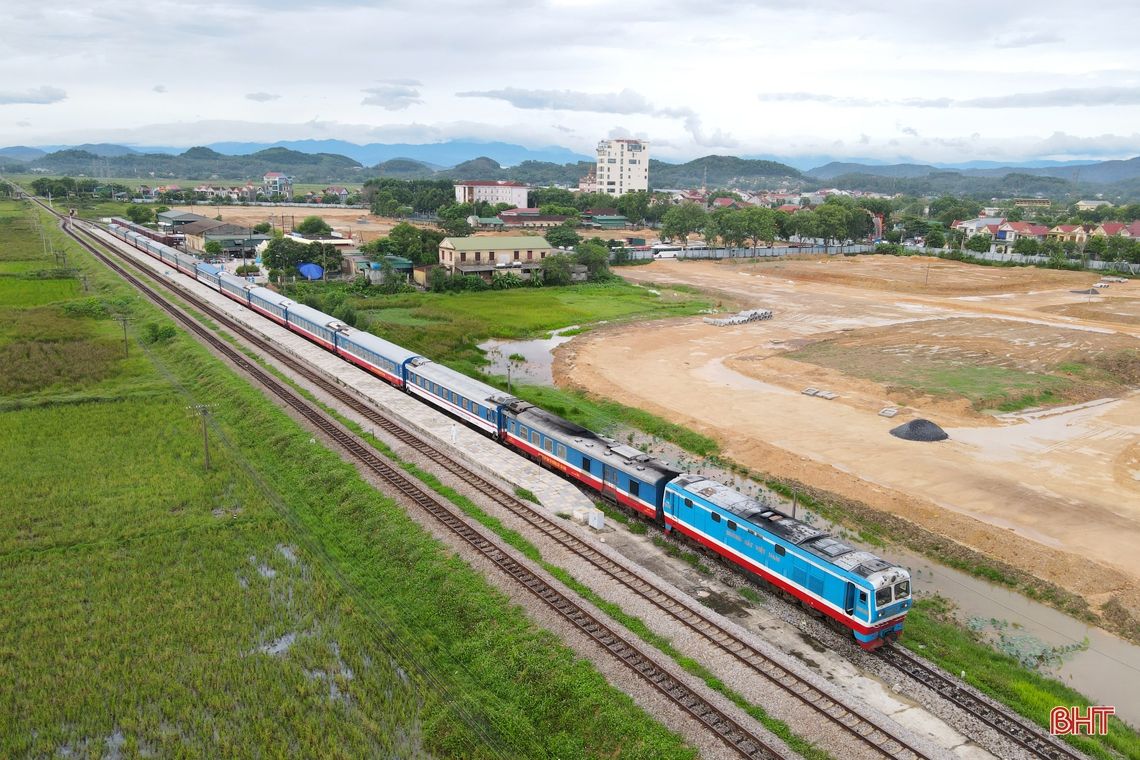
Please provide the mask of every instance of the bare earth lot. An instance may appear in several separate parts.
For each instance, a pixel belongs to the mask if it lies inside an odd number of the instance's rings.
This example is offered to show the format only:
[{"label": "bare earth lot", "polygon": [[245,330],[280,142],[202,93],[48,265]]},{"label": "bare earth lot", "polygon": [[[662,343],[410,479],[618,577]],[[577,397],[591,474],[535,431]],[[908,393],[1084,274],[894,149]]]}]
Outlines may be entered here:
[{"label": "bare earth lot", "polygon": [[[628,280],[644,283],[686,283],[721,295],[727,308],[773,308],[775,319],[733,327],[712,327],[697,319],[618,326],[585,334],[559,350],[556,380],[645,408],[715,437],[730,458],[773,475],[793,478],[894,513],[1089,598],[1095,606],[1115,597],[1127,609],[1140,610],[1140,379],[1136,375],[1140,333],[1140,283],[1114,284],[1100,297],[1074,294],[1099,279],[1088,273],[989,268],[936,260],[876,256],[807,261],[725,263],[661,261],[620,271]],[[886,431],[917,416],[931,419],[947,429],[951,440],[932,444],[897,440]],[[995,404],[1043,394],[1044,407],[999,415]],[[840,394],[832,401],[800,394],[808,386]],[[877,415],[888,405],[901,409],[893,420]]]}]

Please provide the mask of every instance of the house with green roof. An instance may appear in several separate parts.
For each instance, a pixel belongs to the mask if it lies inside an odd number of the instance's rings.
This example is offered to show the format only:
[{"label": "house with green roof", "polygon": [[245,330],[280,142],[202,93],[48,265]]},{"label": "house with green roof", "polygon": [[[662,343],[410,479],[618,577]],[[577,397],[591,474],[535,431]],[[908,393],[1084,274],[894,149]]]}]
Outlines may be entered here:
[{"label": "house with green roof", "polygon": [[449,274],[476,275],[489,282],[497,275],[512,273],[527,280],[534,271],[541,267],[541,263],[554,249],[545,238],[538,236],[487,236],[452,237],[444,238],[439,245],[439,264],[445,268]]}]

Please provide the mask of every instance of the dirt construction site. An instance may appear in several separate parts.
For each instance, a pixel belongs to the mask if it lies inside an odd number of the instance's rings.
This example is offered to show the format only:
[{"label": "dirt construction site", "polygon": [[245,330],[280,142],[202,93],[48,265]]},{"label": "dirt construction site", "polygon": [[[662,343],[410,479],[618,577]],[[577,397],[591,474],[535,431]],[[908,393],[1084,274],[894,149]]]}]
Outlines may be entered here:
[{"label": "dirt construction site", "polygon": [[[796,481],[894,515],[1084,597],[1120,630],[1133,626],[1140,606],[1140,366],[1140,280],[1095,289],[1096,274],[1019,268],[984,267],[921,257],[860,256],[774,261],[689,262],[665,261],[618,270],[625,279],[647,286],[680,282],[714,296],[724,312],[770,308],[774,318],[727,326],[708,325],[702,318],[612,326],[583,334],[558,350],[555,381],[645,409],[715,438],[726,456],[757,471]],[[888,433],[899,424],[920,418],[933,421],[950,435],[939,443],[901,440]]]}]

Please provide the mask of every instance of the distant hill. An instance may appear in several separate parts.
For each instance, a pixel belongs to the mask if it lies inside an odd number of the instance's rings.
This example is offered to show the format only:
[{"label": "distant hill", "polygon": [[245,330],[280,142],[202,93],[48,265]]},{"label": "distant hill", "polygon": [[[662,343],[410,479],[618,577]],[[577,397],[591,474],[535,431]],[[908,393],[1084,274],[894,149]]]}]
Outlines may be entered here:
[{"label": "distant hill", "polygon": [[857,163],[839,162],[832,162],[812,169],[805,173],[809,176],[816,179],[825,180],[844,175],[859,174],[888,177],[920,177],[933,173],[943,171],[933,166],[916,164],[869,165]]},{"label": "distant hill", "polygon": [[45,156],[46,152],[40,149],[23,146],[12,146],[10,147],[0,148],[0,157],[21,161],[30,161]]},{"label": "distant hill", "polygon": [[491,180],[506,179],[505,173],[501,165],[495,160],[485,156],[480,157],[460,163],[445,172],[446,174],[456,179],[474,179]]},{"label": "distant hill", "polygon": [[680,188],[706,185],[710,187],[757,187],[763,184],[770,184],[772,180],[802,178],[801,172],[783,163],[760,159],[744,159],[731,156],[711,155],[681,164],[670,164],[651,158],[649,166],[650,183],[653,188]]},{"label": "distant hill", "polygon": [[247,155],[270,148],[280,147],[307,153],[325,152],[351,157],[364,166],[374,166],[382,162],[398,158],[423,162],[436,168],[451,167],[475,156],[487,156],[505,166],[513,166],[529,160],[558,163],[573,162],[588,158],[566,148],[554,146],[533,149],[512,143],[457,140],[423,144],[398,144],[371,143],[362,145],[340,140],[297,140],[272,143],[238,142],[224,142],[209,144],[210,148],[227,155]]},{"label": "distant hill", "polygon": [[374,168],[381,176],[388,176],[408,179],[429,177],[435,173],[435,168],[425,163],[405,158],[395,158],[377,164]]}]

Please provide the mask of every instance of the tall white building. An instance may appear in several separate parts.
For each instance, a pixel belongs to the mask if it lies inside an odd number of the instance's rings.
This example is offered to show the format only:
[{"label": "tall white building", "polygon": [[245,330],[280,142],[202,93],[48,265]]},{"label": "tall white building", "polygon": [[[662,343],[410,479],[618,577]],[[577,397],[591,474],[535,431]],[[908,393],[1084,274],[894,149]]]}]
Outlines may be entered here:
[{"label": "tall white building", "polygon": [[532,188],[523,183],[514,181],[465,181],[455,183],[455,195],[457,203],[473,203],[479,201],[484,201],[492,204],[509,203],[515,208],[526,208],[528,204],[528,193]]},{"label": "tall white building", "polygon": [[648,191],[649,146],[647,141],[631,139],[610,139],[599,142],[597,148],[597,160],[595,176],[597,191],[619,196],[632,191]]}]

